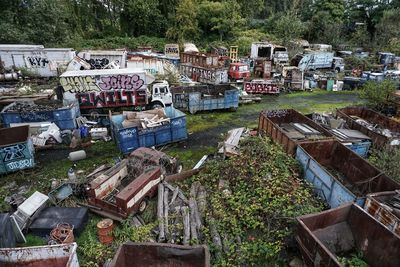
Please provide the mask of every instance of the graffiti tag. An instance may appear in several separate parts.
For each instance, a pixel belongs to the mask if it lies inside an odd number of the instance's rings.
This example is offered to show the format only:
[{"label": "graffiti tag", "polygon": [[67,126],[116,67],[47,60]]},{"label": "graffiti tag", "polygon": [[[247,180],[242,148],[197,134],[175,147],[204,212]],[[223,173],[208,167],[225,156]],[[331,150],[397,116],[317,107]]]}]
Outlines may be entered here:
[{"label": "graffiti tag", "polygon": [[78,101],[80,108],[83,109],[97,108],[106,107],[133,106],[146,104],[146,92],[143,90],[131,91],[133,90],[112,90],[108,91],[79,93],[75,95]]},{"label": "graffiti tag", "polygon": [[27,113],[21,113],[21,118],[25,120],[26,121],[46,121],[51,119],[48,115],[44,114],[37,113],[31,112]]},{"label": "graffiti tag", "polygon": [[23,144],[18,144],[12,146],[6,147],[0,150],[0,153],[4,153],[4,154],[3,162],[8,162],[14,160],[20,159],[25,157],[23,152],[25,148],[25,145]]},{"label": "graffiti tag", "polygon": [[92,58],[88,60],[85,61],[88,62],[90,65],[92,70],[93,69],[102,69],[110,63],[109,59],[107,58]]},{"label": "graffiti tag", "polygon": [[15,170],[28,168],[33,167],[33,160],[31,159],[26,159],[22,160],[13,162],[7,164],[7,167],[11,170]]},{"label": "graffiti tag", "polygon": [[60,79],[60,83],[63,87],[65,91],[77,92],[96,91],[100,91],[100,89],[97,85],[95,79],[90,76],[76,76],[74,77],[61,77]]},{"label": "graffiti tag", "polygon": [[122,75],[103,77],[100,78],[101,82],[97,85],[103,90],[117,89],[136,90],[143,86],[144,82],[137,74],[130,76],[126,75]]},{"label": "graffiti tag", "polygon": [[122,131],[121,130],[120,134],[122,138],[128,138],[136,136],[137,130],[135,129],[126,129]]},{"label": "graffiti tag", "polygon": [[30,57],[27,57],[27,60],[29,64],[32,68],[42,68],[46,67],[47,64],[49,64],[49,62],[47,58],[40,57],[34,56]]}]

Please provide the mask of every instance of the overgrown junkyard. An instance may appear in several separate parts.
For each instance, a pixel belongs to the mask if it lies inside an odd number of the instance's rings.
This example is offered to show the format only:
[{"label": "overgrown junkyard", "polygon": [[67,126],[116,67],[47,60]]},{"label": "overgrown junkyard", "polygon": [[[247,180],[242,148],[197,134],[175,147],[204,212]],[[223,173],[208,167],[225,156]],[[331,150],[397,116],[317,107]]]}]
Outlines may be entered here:
[{"label": "overgrown junkyard", "polygon": [[237,46],[213,48],[209,53],[199,51],[193,43],[185,43],[182,53],[180,44],[166,44],[164,53],[155,53],[148,46],[135,50],[87,50],[78,52],[68,48],[48,48],[32,45],[0,45],[0,57],[3,67],[1,95],[0,163],[0,266],[24,266],[30,263],[53,266],[250,266],[398,266],[400,247],[400,179],[396,160],[400,146],[400,133],[398,91],[400,60],[393,53],[381,52],[371,57],[380,70],[362,70],[345,62],[338,54],[348,55],[325,44],[311,44],[289,62],[289,53],[286,47],[268,42],[252,42],[249,57],[240,57]]}]

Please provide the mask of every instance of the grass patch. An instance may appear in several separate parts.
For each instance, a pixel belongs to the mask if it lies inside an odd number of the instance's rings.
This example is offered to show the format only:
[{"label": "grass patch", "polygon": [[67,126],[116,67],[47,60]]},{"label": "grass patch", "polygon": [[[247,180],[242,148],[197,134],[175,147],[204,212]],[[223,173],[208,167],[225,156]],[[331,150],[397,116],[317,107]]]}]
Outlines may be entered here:
[{"label": "grass patch", "polygon": [[25,247],[36,246],[40,246],[47,245],[47,240],[43,238],[37,236],[31,235],[33,234],[29,234],[25,236],[27,242],[24,244],[22,245]]},{"label": "grass patch", "polygon": [[178,148],[180,147],[175,146],[175,147],[168,148],[166,152],[170,155],[177,158],[183,163],[184,169],[189,169],[193,168],[198,161],[205,155],[213,154],[215,153],[217,149],[216,147],[206,146],[198,147],[191,149],[185,148],[187,149]]}]

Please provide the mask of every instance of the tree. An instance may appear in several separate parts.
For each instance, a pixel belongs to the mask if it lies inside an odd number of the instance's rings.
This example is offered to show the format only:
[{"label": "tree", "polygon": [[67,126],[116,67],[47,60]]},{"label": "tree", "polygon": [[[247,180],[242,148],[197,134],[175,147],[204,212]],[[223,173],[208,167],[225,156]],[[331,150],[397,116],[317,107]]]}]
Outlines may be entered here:
[{"label": "tree", "polygon": [[162,16],[160,11],[158,8],[158,0],[148,0],[144,1],[140,0],[126,0],[123,9],[121,13],[121,27],[124,33],[136,37],[141,35],[156,36],[164,35],[165,28],[166,24],[166,19]]},{"label": "tree", "polygon": [[377,24],[376,29],[376,36],[377,42],[382,49],[387,49],[397,54],[400,53],[400,19],[399,21],[400,13],[400,8],[395,8],[397,9],[387,10],[383,12],[383,16],[379,23]]},{"label": "tree", "polygon": [[230,1],[226,0],[218,1],[212,1],[204,0],[199,6],[199,24],[203,33],[210,34],[216,34],[220,40],[233,36],[233,33],[239,29],[243,24],[244,20],[241,16],[240,7],[238,3],[234,0]]},{"label": "tree", "polygon": [[368,101],[368,105],[378,110],[382,110],[387,104],[393,100],[394,96],[393,94],[396,90],[396,84],[391,80],[385,79],[384,81],[378,82],[374,81],[370,81],[365,84],[360,92],[360,98],[364,99]]},{"label": "tree", "polygon": [[198,38],[200,30],[199,30],[197,18],[198,14],[198,6],[195,0],[181,0],[177,6],[176,5],[175,16],[173,20],[172,26],[169,27],[166,34],[167,38],[175,40],[182,42],[188,40],[195,40]]},{"label": "tree", "polygon": [[271,29],[273,33],[281,39],[284,45],[288,45],[290,41],[301,38],[306,29],[306,25],[298,18],[296,14],[290,12],[283,15],[278,13],[277,15],[272,17],[269,21],[273,26]]}]

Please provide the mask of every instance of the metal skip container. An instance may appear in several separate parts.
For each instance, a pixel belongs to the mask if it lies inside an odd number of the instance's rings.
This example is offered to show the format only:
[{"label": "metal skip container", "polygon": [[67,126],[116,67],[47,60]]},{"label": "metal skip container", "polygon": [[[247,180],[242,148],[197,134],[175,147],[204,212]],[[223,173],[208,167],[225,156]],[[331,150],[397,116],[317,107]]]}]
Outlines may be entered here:
[{"label": "metal skip container", "polygon": [[298,224],[298,230],[295,238],[298,244],[306,266],[315,266],[334,267],[344,266],[338,261],[338,256],[341,257],[354,253],[358,253],[362,254],[362,258],[370,267],[393,267],[400,266],[400,237],[392,232],[376,220],[359,206],[354,204],[347,204],[340,207],[318,213],[306,215],[297,218]]}]

